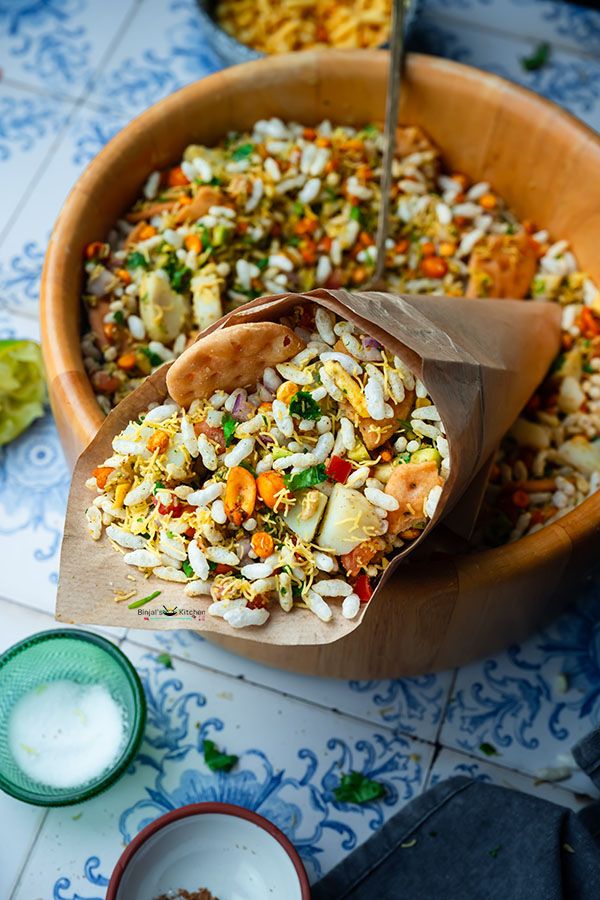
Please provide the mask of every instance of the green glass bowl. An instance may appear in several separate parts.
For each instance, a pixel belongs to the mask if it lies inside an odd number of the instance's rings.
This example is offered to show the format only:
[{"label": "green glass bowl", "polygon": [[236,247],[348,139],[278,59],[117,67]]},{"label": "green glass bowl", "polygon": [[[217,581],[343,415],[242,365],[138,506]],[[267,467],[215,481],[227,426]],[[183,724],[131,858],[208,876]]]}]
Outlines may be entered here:
[{"label": "green glass bowl", "polygon": [[[22,801],[35,805],[57,807],[79,803],[96,795],[116,782],[134,759],[142,739],[146,716],[146,705],[142,686],[138,675],[133,666],[121,650],[108,640],[93,633],[74,629],[60,629],[38,633],[16,644],[0,656],[0,789]],[[113,765],[96,778],[74,788],[56,788],[34,781],[17,766],[8,746],[8,723],[11,712],[18,700],[41,683],[54,681],[64,679],[87,685],[100,684],[105,686],[124,711],[127,736],[122,750]]]}]

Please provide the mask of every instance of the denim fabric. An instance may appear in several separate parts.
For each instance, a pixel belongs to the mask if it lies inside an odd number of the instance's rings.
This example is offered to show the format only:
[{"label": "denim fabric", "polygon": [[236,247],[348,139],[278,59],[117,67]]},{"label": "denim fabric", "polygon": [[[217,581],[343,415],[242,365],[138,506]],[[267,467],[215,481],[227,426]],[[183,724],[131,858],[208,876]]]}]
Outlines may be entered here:
[{"label": "denim fabric", "polygon": [[[441,783],[413,801],[313,887],[312,900],[600,900],[600,802],[592,804],[579,814],[557,805],[519,792],[457,776]],[[577,762],[600,788],[600,728],[578,744],[573,751]]]}]

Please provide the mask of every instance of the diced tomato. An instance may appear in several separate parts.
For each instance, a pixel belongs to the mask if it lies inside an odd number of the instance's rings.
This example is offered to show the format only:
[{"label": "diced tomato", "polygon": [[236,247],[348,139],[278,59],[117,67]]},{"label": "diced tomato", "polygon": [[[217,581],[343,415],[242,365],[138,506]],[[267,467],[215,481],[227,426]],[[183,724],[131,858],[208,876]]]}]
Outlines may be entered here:
[{"label": "diced tomato", "polygon": [[[173,497],[170,503],[167,504],[159,503],[158,498],[154,495],[153,500],[157,507],[159,514],[164,515],[170,515],[174,518],[180,518],[183,514],[185,512],[192,508],[188,504],[182,503],[177,497]],[[192,532],[192,534],[187,536],[193,537],[195,533],[194,529],[191,528],[187,530]]]},{"label": "diced tomato", "polygon": [[348,461],[334,455],[331,459],[326,468],[326,473],[329,478],[341,484],[345,483],[353,468],[352,464]]},{"label": "diced tomato", "polygon": [[92,382],[97,391],[108,394],[112,393],[117,390],[120,384],[120,380],[116,377],[112,376],[105,372],[101,371],[97,371],[92,376]]},{"label": "diced tomato", "polygon": [[251,600],[247,601],[246,608],[250,609],[267,608],[269,604],[268,599],[263,595],[259,594]]},{"label": "diced tomato", "polygon": [[219,452],[223,452],[226,448],[223,428],[220,426],[212,426],[207,423],[205,419],[203,421],[194,425],[194,428],[196,435],[205,434],[208,440],[218,445]]},{"label": "diced tomato", "polygon": [[227,574],[233,571],[233,567],[229,565],[225,564],[217,564],[214,570],[215,575]]},{"label": "diced tomato", "polygon": [[358,596],[361,602],[365,603],[369,601],[373,592],[369,577],[363,573],[356,580],[354,584],[354,591]]}]

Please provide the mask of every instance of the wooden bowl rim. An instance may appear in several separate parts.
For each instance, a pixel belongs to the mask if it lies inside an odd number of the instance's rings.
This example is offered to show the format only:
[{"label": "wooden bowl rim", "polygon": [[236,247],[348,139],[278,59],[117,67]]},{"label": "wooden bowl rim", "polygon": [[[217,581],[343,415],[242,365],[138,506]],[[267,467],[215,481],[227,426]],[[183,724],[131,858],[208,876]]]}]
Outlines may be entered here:
[{"label": "wooden bowl rim", "polygon": [[[67,198],[52,231],[44,263],[41,280],[40,315],[43,350],[50,386],[62,378],[76,376],[69,388],[74,407],[84,416],[90,441],[105,418],[96,403],[79,351],[72,366],[65,365],[64,356],[75,353],[73,348],[65,348],[51,337],[60,333],[62,318],[62,294],[54,285],[56,275],[65,264],[71,235],[76,232],[83,208],[111,168],[113,161],[130,142],[132,135],[141,128],[149,129],[187,99],[210,94],[223,78],[239,82],[251,82],[254,76],[266,68],[288,71],[294,67],[299,54],[319,71],[322,61],[335,54],[337,64],[348,71],[349,77],[354,77],[365,64],[383,67],[387,64],[388,52],[383,50],[323,50],[289,54],[250,61],[218,72],[192,83],[165,97],[133,119],[107,143],[81,174]],[[579,142],[589,142],[591,152],[597,153],[600,172],[600,136],[569,112],[530,90],[498,76],[458,62],[422,54],[409,54],[407,63],[410,82],[419,82],[429,73],[436,72],[473,86],[478,92],[485,88],[504,93],[507,103],[530,106],[532,115],[543,112],[561,127],[576,135]],[[519,540],[518,546],[539,564],[558,558],[565,538],[572,544],[591,536],[595,528],[600,528],[600,490],[559,520]],[[511,570],[510,560],[514,544],[506,544],[501,547],[457,554],[462,569],[474,572],[488,566],[496,573],[501,569]],[[559,540],[554,542],[546,540],[551,530]]]}]

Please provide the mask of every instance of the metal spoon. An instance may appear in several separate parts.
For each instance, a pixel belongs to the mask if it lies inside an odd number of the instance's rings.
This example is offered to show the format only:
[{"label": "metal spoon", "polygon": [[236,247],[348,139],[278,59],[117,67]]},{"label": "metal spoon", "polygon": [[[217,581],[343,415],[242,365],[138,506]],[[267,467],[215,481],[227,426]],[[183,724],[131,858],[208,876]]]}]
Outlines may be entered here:
[{"label": "metal spoon", "polygon": [[382,170],[380,183],[381,199],[377,226],[376,247],[377,254],[375,270],[366,290],[386,290],[386,283],[383,275],[385,266],[392,173],[392,164],[394,157],[401,79],[404,62],[404,29],[405,7],[410,5],[410,0],[393,0],[391,37],[390,44],[390,60],[388,77]]}]

